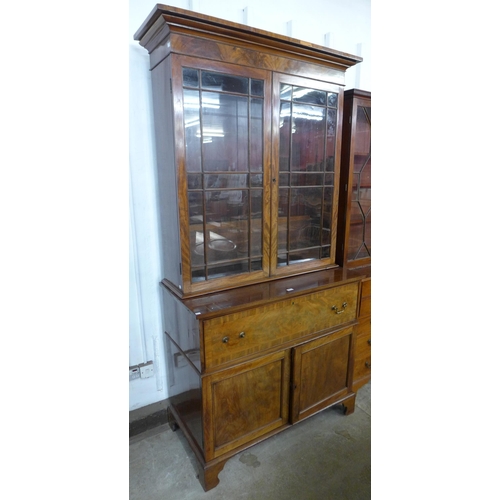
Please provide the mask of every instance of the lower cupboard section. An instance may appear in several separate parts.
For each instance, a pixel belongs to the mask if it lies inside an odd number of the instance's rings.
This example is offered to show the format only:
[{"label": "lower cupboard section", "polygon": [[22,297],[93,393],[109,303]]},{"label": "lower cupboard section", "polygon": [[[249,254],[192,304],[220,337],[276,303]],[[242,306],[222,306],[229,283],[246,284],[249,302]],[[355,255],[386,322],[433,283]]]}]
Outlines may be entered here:
[{"label": "lower cupboard section", "polygon": [[282,351],[212,375],[203,379],[204,406],[207,410],[205,414],[205,456],[208,461],[281,427],[288,423],[290,362],[290,351]]},{"label": "lower cupboard section", "polygon": [[348,412],[353,411],[355,395],[352,390],[353,354],[353,327],[351,326],[325,335],[292,348],[261,356],[220,371],[202,376],[198,373],[201,391],[194,389],[170,398],[175,417],[184,432],[190,434],[189,440],[196,443],[205,463],[225,458],[258,441],[329,406],[342,401],[349,401]]}]

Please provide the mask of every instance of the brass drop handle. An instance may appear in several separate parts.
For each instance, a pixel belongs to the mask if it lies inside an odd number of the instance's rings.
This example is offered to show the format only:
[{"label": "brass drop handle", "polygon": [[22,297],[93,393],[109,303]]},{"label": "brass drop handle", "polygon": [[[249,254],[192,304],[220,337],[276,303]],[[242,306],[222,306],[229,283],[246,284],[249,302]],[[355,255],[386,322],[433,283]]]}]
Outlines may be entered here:
[{"label": "brass drop handle", "polygon": [[342,309],[340,310],[339,311],[336,305],[332,306],[332,308],[331,309],[337,313],[335,314],[340,314],[344,312],[348,304],[346,303],[348,302],[344,302],[342,305]]},{"label": "brass drop handle", "polygon": [[243,331],[239,333],[239,338],[244,338],[245,336],[245,332]]},{"label": "brass drop handle", "polygon": [[222,342],[224,343],[228,343],[229,339],[228,335],[227,337],[226,335],[224,338],[223,336]]}]

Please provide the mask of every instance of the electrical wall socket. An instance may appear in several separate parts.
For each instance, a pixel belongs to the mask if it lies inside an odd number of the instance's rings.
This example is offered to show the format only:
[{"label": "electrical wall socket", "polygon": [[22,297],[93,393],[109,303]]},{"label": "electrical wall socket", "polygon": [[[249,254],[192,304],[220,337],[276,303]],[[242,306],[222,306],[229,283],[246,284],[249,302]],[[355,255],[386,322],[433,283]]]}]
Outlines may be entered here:
[{"label": "electrical wall socket", "polygon": [[129,369],[129,381],[131,381],[137,379],[141,377],[140,370],[138,366],[130,366]]},{"label": "electrical wall socket", "polygon": [[143,363],[138,365],[138,366],[140,370],[140,377],[143,379],[152,377],[154,373],[153,362],[154,361],[148,361],[147,363]]}]

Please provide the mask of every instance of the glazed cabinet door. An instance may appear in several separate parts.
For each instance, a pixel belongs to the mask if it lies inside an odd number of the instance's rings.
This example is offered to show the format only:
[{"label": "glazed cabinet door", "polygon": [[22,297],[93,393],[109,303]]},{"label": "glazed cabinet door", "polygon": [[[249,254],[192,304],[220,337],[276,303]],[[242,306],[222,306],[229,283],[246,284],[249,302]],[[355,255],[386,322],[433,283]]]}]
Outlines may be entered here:
[{"label": "glazed cabinet door", "polygon": [[177,55],[172,62],[173,87],[177,159],[183,284],[185,293],[207,291],[265,278],[269,275],[268,249],[269,243],[269,212],[268,208],[269,190],[269,147],[265,139],[270,130],[270,110],[271,78],[269,72],[252,68]]},{"label": "glazed cabinet door", "polygon": [[338,153],[341,138],[337,131],[343,99],[342,89],[336,85],[289,75],[275,74],[273,84],[273,160],[272,193],[273,204],[272,229],[271,270],[273,274],[282,275],[321,268],[335,263],[336,224],[338,200],[338,186],[340,159]]},{"label": "glazed cabinet door", "polygon": [[342,207],[340,232],[344,234],[341,242],[339,262],[350,267],[357,267],[370,264],[371,258],[371,96],[369,92],[362,91],[355,89],[351,89],[345,92],[345,109],[343,123],[342,164],[341,184],[346,188],[341,191],[340,207]]},{"label": "glazed cabinet door", "polygon": [[292,413],[291,418],[293,423],[303,419],[331,405],[337,400],[348,394],[352,376],[351,359],[353,327],[349,327],[338,332],[333,333],[297,347],[293,351],[292,398]]},{"label": "glazed cabinet door", "polygon": [[202,378],[203,389],[205,452],[205,459],[208,461],[288,424],[289,410],[290,351],[281,351]]}]

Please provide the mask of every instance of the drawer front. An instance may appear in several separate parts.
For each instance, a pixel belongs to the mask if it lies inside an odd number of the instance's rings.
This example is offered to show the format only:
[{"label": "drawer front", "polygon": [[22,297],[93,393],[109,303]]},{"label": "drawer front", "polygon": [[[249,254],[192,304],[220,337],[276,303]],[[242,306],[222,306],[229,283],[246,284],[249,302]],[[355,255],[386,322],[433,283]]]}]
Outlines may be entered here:
[{"label": "drawer front", "polygon": [[345,285],[289,299],[204,321],[203,330],[205,367],[208,368],[268,349],[296,339],[349,322],[356,318],[358,282]]}]

